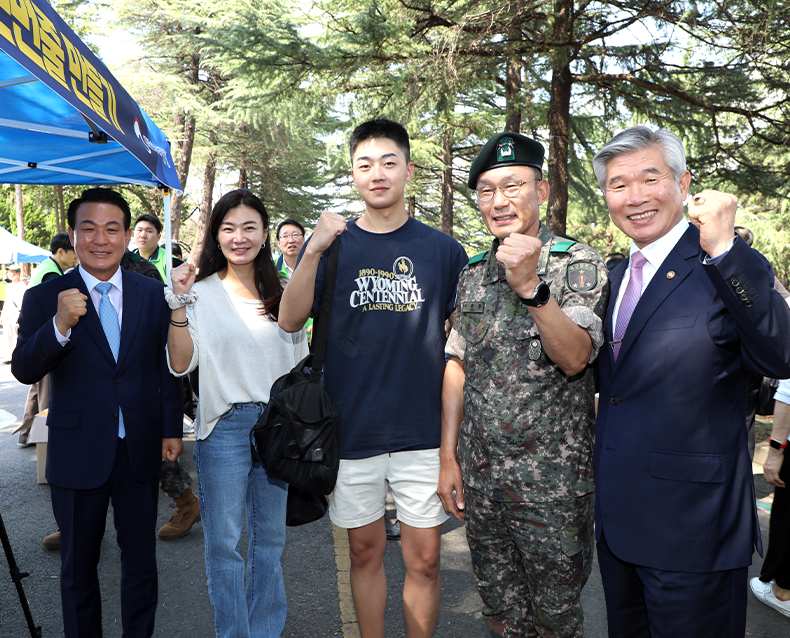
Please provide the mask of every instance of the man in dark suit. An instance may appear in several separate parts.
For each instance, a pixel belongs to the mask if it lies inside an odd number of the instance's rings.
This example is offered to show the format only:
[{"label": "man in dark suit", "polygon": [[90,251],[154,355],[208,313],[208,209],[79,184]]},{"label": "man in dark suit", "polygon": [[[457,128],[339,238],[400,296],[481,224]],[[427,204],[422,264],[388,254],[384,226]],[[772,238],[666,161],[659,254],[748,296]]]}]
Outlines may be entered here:
[{"label": "man in dark suit", "polygon": [[614,224],[632,239],[630,258],[612,271],[610,302],[604,325],[605,344],[598,359],[600,396],[594,456],[596,477],[596,537],[611,637],[737,637],[745,633],[747,569],[755,546],[762,551],[744,419],[748,376],[753,371],[779,378],[790,376],[790,309],[773,287],[774,276],[767,261],[733,232],[737,198],[717,191],[701,191],[690,201],[687,222],[682,211],[691,186],[682,143],[674,133],[637,125],[617,135],[596,154],[594,168]]},{"label": "man in dark suit", "polygon": [[157,576],[155,556],[155,531],[159,474],[162,458],[176,459],[182,450],[180,385],[167,369],[165,350],[170,315],[160,283],[119,268],[130,234],[130,210],[125,200],[113,190],[97,188],[84,191],[68,208],[69,234],[81,263],[78,269],[31,289],[25,296],[19,321],[19,338],[12,360],[12,373],[23,383],[33,383],[50,373],[49,438],[46,476],[50,484],[53,508],[61,533],[61,594],[66,638],[102,636],[97,567],[108,507],[111,500],[122,565],[121,602],[124,638],[151,637],[157,600]]}]

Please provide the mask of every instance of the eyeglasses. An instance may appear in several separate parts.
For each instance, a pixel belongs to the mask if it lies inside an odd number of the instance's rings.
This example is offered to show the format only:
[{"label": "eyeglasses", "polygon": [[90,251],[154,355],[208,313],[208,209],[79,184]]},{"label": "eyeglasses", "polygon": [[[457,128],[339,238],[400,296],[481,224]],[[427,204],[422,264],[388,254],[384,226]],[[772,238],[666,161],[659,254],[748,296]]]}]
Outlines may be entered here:
[{"label": "eyeglasses", "polygon": [[501,190],[504,196],[511,199],[517,197],[520,193],[521,186],[525,184],[541,180],[537,179],[534,179],[515,183],[516,182],[507,184],[503,187],[484,186],[477,189],[477,197],[478,201],[484,203],[492,201],[494,199],[497,190]]},{"label": "eyeglasses", "polygon": [[288,234],[284,234],[280,236],[279,240],[287,240],[292,239],[296,241],[304,236],[303,233],[299,233],[296,232]]}]

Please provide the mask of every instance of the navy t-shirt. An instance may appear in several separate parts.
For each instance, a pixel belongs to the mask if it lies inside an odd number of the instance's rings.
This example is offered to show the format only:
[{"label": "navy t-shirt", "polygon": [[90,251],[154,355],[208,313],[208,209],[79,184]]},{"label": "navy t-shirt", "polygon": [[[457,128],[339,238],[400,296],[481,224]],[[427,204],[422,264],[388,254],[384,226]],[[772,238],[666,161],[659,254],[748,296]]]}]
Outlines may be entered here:
[{"label": "navy t-shirt", "polygon": [[[359,459],[390,452],[438,448],[440,443],[441,395],[444,368],[444,321],[454,309],[459,275],[467,260],[466,252],[455,239],[410,217],[403,226],[390,233],[376,234],[360,229],[355,221],[349,222],[341,238],[337,276],[325,361],[324,383],[330,397],[340,411],[340,443],[341,459]],[[318,266],[312,315],[317,317],[326,269],[326,251]]]}]

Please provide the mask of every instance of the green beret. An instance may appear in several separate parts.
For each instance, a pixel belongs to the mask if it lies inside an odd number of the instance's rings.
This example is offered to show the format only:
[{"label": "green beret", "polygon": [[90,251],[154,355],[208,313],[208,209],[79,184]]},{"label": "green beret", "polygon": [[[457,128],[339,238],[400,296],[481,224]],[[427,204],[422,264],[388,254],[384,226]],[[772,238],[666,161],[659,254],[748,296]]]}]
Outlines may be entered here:
[{"label": "green beret", "polygon": [[471,165],[468,182],[470,188],[475,189],[480,175],[484,172],[491,169],[506,166],[530,166],[543,171],[544,147],[538,142],[521,134],[513,132],[503,132],[492,137],[484,146]]}]

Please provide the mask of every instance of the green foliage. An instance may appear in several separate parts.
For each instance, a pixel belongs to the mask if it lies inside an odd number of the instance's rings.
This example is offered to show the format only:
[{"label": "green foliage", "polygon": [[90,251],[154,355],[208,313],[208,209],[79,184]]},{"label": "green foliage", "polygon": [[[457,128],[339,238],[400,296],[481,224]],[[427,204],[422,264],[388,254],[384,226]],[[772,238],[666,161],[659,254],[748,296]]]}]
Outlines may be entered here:
[{"label": "green foliage", "polygon": [[[22,189],[24,222],[25,228],[25,241],[48,250],[51,237],[57,232],[57,222],[55,216],[54,194],[52,187],[32,186],[24,185]],[[13,234],[17,234],[16,198],[14,185],[1,184],[0,189],[0,225]]]},{"label": "green foliage", "polygon": [[[521,115],[520,130],[550,147],[557,138],[555,89],[558,76],[571,83],[567,138],[567,176],[551,197],[568,187],[567,232],[604,253],[627,250],[629,241],[612,225],[591,170],[592,155],[618,130],[642,121],[672,129],[684,138],[694,189],[717,188],[739,193],[748,213],[758,200],[765,231],[778,240],[788,195],[790,120],[788,111],[790,7],[771,0],[733,3],[650,0],[641,3],[522,0],[518,2],[455,0],[377,0],[362,4],[348,0],[314,0],[310,2],[229,0],[218,5],[192,0],[121,0],[112,3],[122,25],[136,34],[147,54],[122,77],[150,114],[176,140],[181,133],[171,126],[179,112],[196,116],[195,164],[199,167],[209,152],[217,154],[217,174],[246,173],[249,186],[261,194],[275,221],[291,215],[311,226],[322,209],[359,210],[359,198],[350,182],[346,138],[358,122],[380,115],[404,122],[412,136],[416,174],[406,190],[418,219],[440,226],[445,151],[440,141],[449,137],[452,155],[454,232],[471,254],[487,247],[488,239],[465,181],[469,163],[487,138],[502,130],[514,105]],[[200,201],[199,178],[187,186],[184,215],[194,210]],[[782,251],[766,246],[780,265],[790,260]],[[509,83],[507,63],[516,64],[518,83]]]}]

